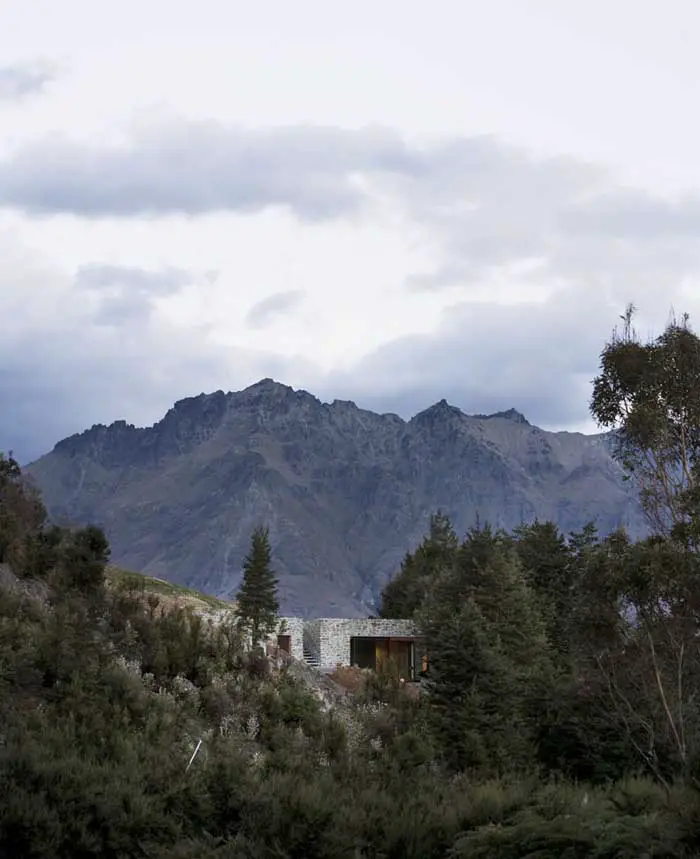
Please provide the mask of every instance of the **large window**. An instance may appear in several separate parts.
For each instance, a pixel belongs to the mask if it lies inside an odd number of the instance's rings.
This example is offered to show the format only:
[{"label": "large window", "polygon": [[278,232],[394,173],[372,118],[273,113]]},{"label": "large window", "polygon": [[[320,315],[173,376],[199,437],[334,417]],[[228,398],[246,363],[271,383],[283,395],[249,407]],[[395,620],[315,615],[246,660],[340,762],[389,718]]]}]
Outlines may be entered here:
[{"label": "large window", "polygon": [[351,665],[361,668],[366,669],[376,670],[376,647],[378,639],[374,638],[351,637],[350,641],[351,659]]},{"label": "large window", "polygon": [[351,665],[365,669],[370,669],[376,671],[383,667],[396,671],[402,680],[414,680],[416,676],[415,655],[415,642],[411,639],[384,638],[374,637],[352,637],[350,641]]}]

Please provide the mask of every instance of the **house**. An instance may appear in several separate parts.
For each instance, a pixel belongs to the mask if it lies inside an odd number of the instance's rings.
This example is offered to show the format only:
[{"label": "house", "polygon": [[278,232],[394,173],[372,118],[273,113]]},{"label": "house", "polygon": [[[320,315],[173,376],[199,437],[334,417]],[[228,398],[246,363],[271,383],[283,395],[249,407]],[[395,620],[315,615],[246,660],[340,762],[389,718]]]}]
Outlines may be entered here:
[{"label": "house", "polygon": [[269,635],[268,643],[295,660],[303,661],[322,671],[332,671],[339,666],[378,670],[389,662],[397,669],[400,678],[409,682],[418,680],[427,668],[427,659],[420,635],[413,621],[406,619],[367,618],[363,619],[331,618],[320,618],[308,620],[298,617],[280,617],[277,630]]},{"label": "house", "polygon": [[423,666],[423,656],[418,631],[412,621],[403,619],[387,619],[377,618],[361,619],[319,618],[303,622],[303,657],[306,662],[323,670],[332,670],[339,666],[353,666],[377,670],[391,661],[404,681],[417,680]]}]

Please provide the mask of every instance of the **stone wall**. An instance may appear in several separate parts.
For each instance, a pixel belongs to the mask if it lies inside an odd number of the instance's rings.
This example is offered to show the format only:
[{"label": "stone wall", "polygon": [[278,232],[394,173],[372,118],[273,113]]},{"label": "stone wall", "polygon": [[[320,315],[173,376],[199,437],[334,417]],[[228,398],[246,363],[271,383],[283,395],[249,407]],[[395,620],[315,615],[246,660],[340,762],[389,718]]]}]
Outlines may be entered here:
[{"label": "stone wall", "polygon": [[304,647],[312,657],[321,658],[321,629],[324,621],[319,618],[314,620],[309,620],[304,623],[304,634],[303,632]]},{"label": "stone wall", "polygon": [[348,619],[324,618],[305,623],[305,635],[309,641],[317,642],[320,667],[329,669],[339,665],[350,666],[350,638],[355,637],[380,638],[395,637],[418,637],[418,631],[412,621],[401,619]]},{"label": "stone wall", "polygon": [[269,636],[269,640],[276,644],[277,638],[277,634],[290,635],[290,640],[291,650],[290,654],[293,659],[302,660],[303,656],[304,626],[304,620],[299,617],[279,617],[279,630]]},{"label": "stone wall", "polygon": [[[304,661],[304,650],[311,657],[317,659],[319,667],[325,670],[333,670],[337,665],[350,666],[350,638],[355,637],[380,638],[404,637],[419,638],[418,631],[411,620],[399,619],[353,619],[325,618],[308,620],[298,617],[279,617],[281,634],[290,635],[291,657],[296,660]],[[277,630],[267,638],[270,643],[277,644]]]}]

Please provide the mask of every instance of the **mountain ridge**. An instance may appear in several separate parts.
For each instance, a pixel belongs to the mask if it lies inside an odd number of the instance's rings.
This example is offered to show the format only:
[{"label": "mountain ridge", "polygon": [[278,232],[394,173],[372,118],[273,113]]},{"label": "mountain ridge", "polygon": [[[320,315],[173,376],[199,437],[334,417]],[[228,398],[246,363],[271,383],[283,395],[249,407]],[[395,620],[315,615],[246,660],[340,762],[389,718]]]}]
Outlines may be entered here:
[{"label": "mountain ridge", "polygon": [[407,420],[393,413],[378,414],[344,399],[325,404],[314,395],[265,378],[239,392],[216,391],[179,400],[153,426],[140,428],[121,420],[92,427],[58,442],[52,451],[26,468],[42,490],[50,514],[57,519],[101,524],[111,540],[115,563],[228,599],[240,582],[240,567],[253,526],[263,521],[269,524],[284,613],[361,615],[372,611],[382,585],[426,531],[430,514],[440,507],[462,533],[478,519],[509,529],[534,518],[554,520],[567,533],[596,518],[603,533],[624,524],[635,535],[644,530],[640,511],[610,453],[607,435],[541,431],[514,409],[489,415],[468,415],[442,399]]},{"label": "mountain ridge", "polygon": [[164,424],[172,414],[176,414],[191,404],[203,402],[207,403],[214,399],[225,399],[266,387],[269,391],[278,388],[284,389],[293,394],[310,398],[323,407],[330,409],[348,408],[356,412],[382,418],[392,418],[404,424],[408,424],[426,414],[445,409],[464,417],[476,420],[487,420],[501,418],[532,426],[522,413],[513,408],[489,414],[477,414],[471,415],[451,404],[444,398],[418,412],[407,420],[393,412],[376,412],[362,408],[351,400],[335,399],[330,402],[325,402],[303,389],[296,389],[267,377],[238,392],[226,392],[219,390],[208,394],[204,393],[180,399],[173,404],[164,417],[149,426],[139,427],[122,419],[115,420],[110,424],[97,423],[86,429],[56,442],[52,451],[62,450],[73,441],[89,435],[95,430],[121,430],[141,432],[152,430]]}]

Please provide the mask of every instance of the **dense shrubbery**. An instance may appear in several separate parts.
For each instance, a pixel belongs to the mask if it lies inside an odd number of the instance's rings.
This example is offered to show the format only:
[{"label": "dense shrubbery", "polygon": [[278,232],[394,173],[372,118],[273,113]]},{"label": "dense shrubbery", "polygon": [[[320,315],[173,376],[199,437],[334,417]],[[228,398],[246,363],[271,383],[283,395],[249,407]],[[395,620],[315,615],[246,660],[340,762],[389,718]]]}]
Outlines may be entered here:
[{"label": "dense shrubbery", "polygon": [[[137,576],[110,590],[103,586],[108,547],[98,528],[70,532],[46,528],[39,502],[5,459],[13,491],[0,493],[0,505],[21,499],[16,515],[6,507],[0,536],[21,587],[0,592],[0,857],[366,857],[691,856],[699,849],[700,804],[695,794],[697,715],[690,701],[669,693],[672,718],[684,708],[682,749],[652,681],[658,668],[664,683],[672,683],[673,645],[685,628],[677,615],[649,616],[652,590],[662,580],[667,596],[685,607],[696,567],[660,542],[632,546],[620,535],[599,542],[590,530],[567,543],[548,526],[535,524],[510,537],[479,528],[459,542],[444,517],[435,517],[430,534],[388,589],[385,609],[410,602],[426,631],[431,655],[430,694],[415,702],[382,677],[331,711],[288,669],[242,651],[235,619],[214,624],[184,608],[163,609],[156,597],[144,593]],[[621,597],[657,626],[643,627],[619,618]],[[681,672],[692,690],[696,655],[687,653]],[[652,659],[646,633],[658,644]],[[670,569],[680,571],[671,588]]]}]

